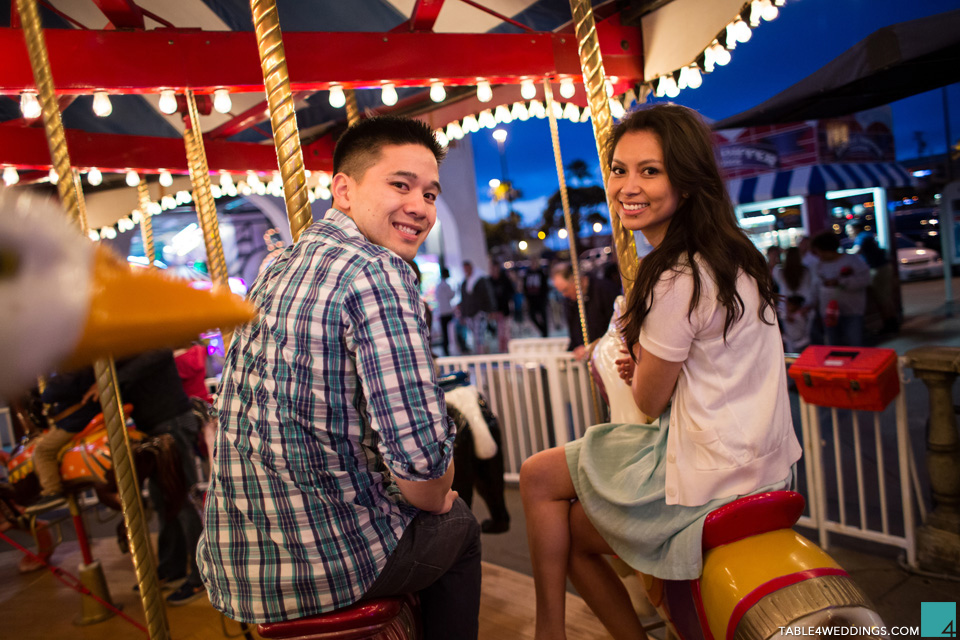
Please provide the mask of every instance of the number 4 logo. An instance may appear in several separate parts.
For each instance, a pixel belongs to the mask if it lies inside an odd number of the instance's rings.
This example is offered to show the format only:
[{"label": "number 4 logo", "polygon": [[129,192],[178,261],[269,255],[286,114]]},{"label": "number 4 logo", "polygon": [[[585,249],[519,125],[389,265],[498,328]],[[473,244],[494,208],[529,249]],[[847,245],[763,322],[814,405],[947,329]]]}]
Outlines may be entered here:
[{"label": "number 4 logo", "polygon": [[921,636],[929,638],[957,638],[957,602],[921,602]]}]

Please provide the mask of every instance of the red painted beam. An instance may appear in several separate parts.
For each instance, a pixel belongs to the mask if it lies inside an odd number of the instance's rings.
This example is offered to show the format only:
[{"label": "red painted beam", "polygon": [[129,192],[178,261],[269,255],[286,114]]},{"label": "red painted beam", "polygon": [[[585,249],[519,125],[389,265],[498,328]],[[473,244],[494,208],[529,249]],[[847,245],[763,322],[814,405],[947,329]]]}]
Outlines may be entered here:
[{"label": "red painted beam", "polygon": [[[377,88],[382,80],[392,80],[399,86],[427,86],[432,79],[442,79],[447,85],[473,85],[482,77],[494,83],[518,83],[520,79],[569,76],[579,81],[581,74],[576,39],[566,34],[325,33],[290,32],[283,35],[293,91],[324,90],[333,82],[352,88]],[[223,87],[239,92],[264,91],[255,34],[247,32],[208,32],[161,29],[142,32],[59,30],[45,30],[55,86],[61,94],[88,94],[100,89],[119,94],[158,93],[162,88],[189,89],[202,93]],[[34,86],[22,30],[4,28],[0,30],[0,94],[14,94]],[[604,41],[615,44],[615,50],[603,51],[606,72],[629,82],[642,81],[642,61],[639,49],[624,52],[620,42],[640,39],[637,28],[612,28]],[[209,63],[228,60],[230,64]]]},{"label": "red painted beam", "polygon": [[136,29],[143,30],[145,26],[143,13],[133,0],[93,0],[115,29]]},{"label": "red painted beam", "polygon": [[[176,173],[189,173],[183,139],[91,133],[67,129],[66,138],[73,166],[86,170],[95,167],[105,172],[124,172],[131,169],[146,173],[155,173],[163,169]],[[205,139],[205,148],[210,171],[244,172],[248,170],[271,172],[279,168],[274,146],[251,143],[241,143]],[[13,165],[20,169],[50,170],[51,163],[44,130],[39,128],[0,127],[0,147],[3,151],[3,163]],[[304,151],[304,166],[311,171],[332,171],[332,141],[324,139],[308,146]]]},{"label": "red painted beam", "polygon": [[415,32],[420,31],[425,32],[432,31],[445,0],[417,0],[408,24],[409,30]]}]

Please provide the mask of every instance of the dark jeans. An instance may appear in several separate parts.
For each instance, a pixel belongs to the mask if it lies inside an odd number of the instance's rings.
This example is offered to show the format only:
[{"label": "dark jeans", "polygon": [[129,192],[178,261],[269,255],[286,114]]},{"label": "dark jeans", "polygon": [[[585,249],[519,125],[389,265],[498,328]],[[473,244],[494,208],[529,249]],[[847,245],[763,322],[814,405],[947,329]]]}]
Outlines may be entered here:
[{"label": "dark jeans", "polygon": [[450,322],[454,319],[453,313],[448,315],[439,315],[439,323],[442,342],[442,348],[445,356],[450,356],[449,343],[449,335],[448,330]]},{"label": "dark jeans", "polygon": [[[166,579],[176,579],[187,576],[192,584],[202,584],[196,562],[196,548],[202,533],[202,522],[193,503],[187,498],[175,518],[167,520],[164,516],[164,496],[158,483],[151,480],[148,484],[149,494],[160,521],[158,540],[158,577]],[[198,482],[194,460],[194,448],[200,423],[191,411],[161,423],[150,433],[153,437],[167,432],[174,437],[181,459],[182,472],[188,489]]]},{"label": "dark jeans", "polygon": [[532,322],[538,329],[544,338],[548,337],[547,303],[547,299],[536,299],[528,298],[528,311]]},{"label": "dark jeans", "polygon": [[840,315],[836,326],[824,328],[826,344],[833,346],[849,346],[856,347],[863,346],[863,315]]},{"label": "dark jeans", "polygon": [[469,640],[477,638],[481,579],[481,554],[479,525],[471,511],[461,499],[457,499],[448,514],[438,515],[421,512],[407,528],[380,575],[363,597],[364,600],[411,593],[419,594],[424,640]]}]

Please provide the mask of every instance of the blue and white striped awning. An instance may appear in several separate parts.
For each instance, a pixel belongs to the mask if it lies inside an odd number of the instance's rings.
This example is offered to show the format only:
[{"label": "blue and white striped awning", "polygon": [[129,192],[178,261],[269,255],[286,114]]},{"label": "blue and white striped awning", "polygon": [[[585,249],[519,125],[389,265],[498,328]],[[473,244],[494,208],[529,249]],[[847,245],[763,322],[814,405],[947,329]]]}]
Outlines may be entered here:
[{"label": "blue and white striped awning", "polygon": [[912,177],[896,163],[859,163],[855,164],[819,164],[727,181],[727,187],[734,205],[756,202],[791,196],[804,196],[848,189],[880,187],[884,188],[912,186]]}]

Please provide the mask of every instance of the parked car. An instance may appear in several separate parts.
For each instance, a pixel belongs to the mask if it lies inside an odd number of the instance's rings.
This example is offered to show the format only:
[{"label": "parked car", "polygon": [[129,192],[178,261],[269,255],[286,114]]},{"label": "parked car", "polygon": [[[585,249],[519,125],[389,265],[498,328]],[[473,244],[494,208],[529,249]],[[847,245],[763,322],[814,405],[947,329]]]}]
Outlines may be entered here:
[{"label": "parked car", "polygon": [[939,253],[897,232],[895,240],[897,250],[898,268],[901,280],[906,280],[943,277],[943,265]]}]

